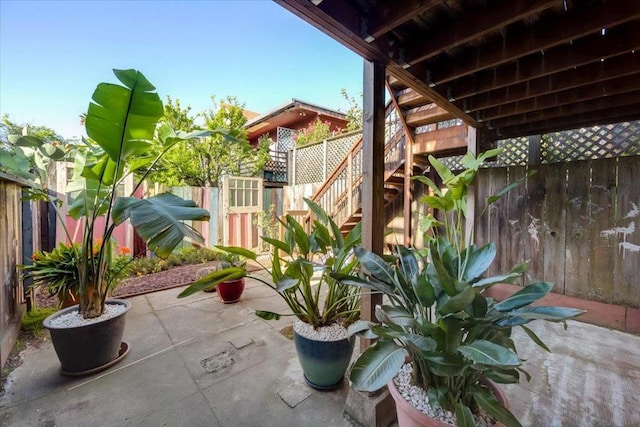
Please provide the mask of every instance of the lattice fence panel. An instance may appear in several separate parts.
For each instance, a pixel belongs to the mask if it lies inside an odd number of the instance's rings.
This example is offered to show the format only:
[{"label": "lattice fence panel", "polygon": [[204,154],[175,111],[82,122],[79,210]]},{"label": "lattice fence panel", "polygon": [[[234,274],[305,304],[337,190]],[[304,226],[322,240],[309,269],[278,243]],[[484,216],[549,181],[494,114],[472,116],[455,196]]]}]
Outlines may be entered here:
[{"label": "lattice fence panel", "polygon": [[[613,124],[545,134],[541,136],[541,163],[567,162],[572,161],[609,158],[640,155],[640,121]],[[501,167],[526,165],[528,161],[529,143],[527,136],[497,141],[497,146],[505,149],[495,161],[485,163],[483,167]],[[452,170],[459,170],[463,169],[461,162],[462,155],[439,159]]]},{"label": "lattice fence panel", "polygon": [[327,148],[327,175],[330,176],[343,160],[348,152],[355,143],[361,138],[362,134],[361,132],[356,132],[333,138],[327,140],[328,147]]},{"label": "lattice fence panel", "polygon": [[640,155],[640,121],[620,123],[546,134],[542,136],[541,147],[542,163],[564,162],[582,160],[621,157],[635,155]]},{"label": "lattice fence panel", "polygon": [[323,168],[324,148],[323,144],[316,144],[298,148],[295,152],[295,173],[296,175],[295,184],[303,184],[314,183],[323,181]]},{"label": "lattice fence panel", "polygon": [[295,147],[295,142],[293,137],[299,132],[297,130],[281,127],[277,127],[277,151],[285,152]]}]

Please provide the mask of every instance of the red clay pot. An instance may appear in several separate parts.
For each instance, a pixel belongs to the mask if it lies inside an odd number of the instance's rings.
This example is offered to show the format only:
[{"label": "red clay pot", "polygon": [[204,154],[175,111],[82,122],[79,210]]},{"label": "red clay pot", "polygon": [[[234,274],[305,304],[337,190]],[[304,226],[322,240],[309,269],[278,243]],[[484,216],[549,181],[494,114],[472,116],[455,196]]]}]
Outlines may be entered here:
[{"label": "red clay pot", "polygon": [[221,301],[225,304],[230,304],[239,301],[244,289],[245,284],[244,282],[244,278],[233,280],[223,282],[217,285],[216,289]]},{"label": "red clay pot", "polygon": [[[396,405],[398,427],[450,427],[453,425],[442,422],[427,415],[417,409],[403,398],[392,380],[387,385]],[[491,390],[499,401],[505,408],[510,409],[506,395],[492,382],[487,379],[486,384]],[[498,427],[504,424],[498,423]]]}]

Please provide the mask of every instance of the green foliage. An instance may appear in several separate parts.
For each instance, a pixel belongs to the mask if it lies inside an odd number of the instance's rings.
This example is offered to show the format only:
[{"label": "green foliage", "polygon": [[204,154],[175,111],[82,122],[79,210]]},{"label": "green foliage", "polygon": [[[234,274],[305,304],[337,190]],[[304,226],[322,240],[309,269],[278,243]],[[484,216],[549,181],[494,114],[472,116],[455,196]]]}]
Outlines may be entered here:
[{"label": "green foliage", "polygon": [[[186,131],[196,130],[195,117],[202,117],[206,129],[225,129],[224,133],[216,133],[201,137],[187,139],[179,143],[179,148],[164,155],[157,169],[148,175],[150,180],[168,185],[186,185],[204,187],[218,187],[220,177],[224,174],[237,174],[242,163],[251,164],[253,174],[261,170],[268,159],[268,146],[260,145],[257,150],[249,144],[244,126],[247,120],[244,114],[243,105],[234,97],[227,97],[218,103],[212,95],[213,108],[192,116],[190,106],[183,108],[177,98],[174,103],[169,97],[164,109],[163,120],[174,128]],[[151,149],[157,154],[163,150],[163,145],[157,141]]]},{"label": "green foliage", "polygon": [[[349,105],[346,115],[348,120],[346,131],[350,132],[362,129],[363,125],[363,111],[359,104],[356,100],[355,97],[351,96],[347,93],[346,89],[342,88],[341,93]],[[359,96],[362,97],[362,92]]]},{"label": "green foliage", "polygon": [[[82,252],[82,247],[78,244],[67,245],[62,242],[50,252],[38,251],[32,254],[32,264],[20,266],[25,272],[25,276],[33,279],[32,286],[40,288],[50,295],[56,295],[61,303],[66,295],[78,295],[80,291],[80,272],[78,267]],[[109,292],[113,291],[120,281],[129,274],[130,256],[116,254],[116,242],[113,240],[107,244],[109,252],[105,260],[104,280]],[[88,258],[88,267],[90,276],[96,273],[92,270],[99,265],[95,257],[97,253]],[[123,253],[128,252],[121,249]]]},{"label": "green foliage", "polygon": [[[201,235],[182,221],[209,220],[209,212],[196,207],[192,201],[185,201],[175,196],[162,194],[142,200],[132,197],[118,197],[117,191],[130,174],[141,173],[140,179],[134,185],[130,196],[134,194],[148,174],[165,154],[180,141],[212,135],[225,135],[225,131],[219,129],[188,133],[177,133],[167,124],[159,123],[165,109],[154,87],[139,70],[113,70],[120,84],[101,83],[96,87],[84,121],[89,139],[84,140],[85,148],[76,152],[74,178],[66,190],[73,200],[68,213],[83,223],[82,243],[78,246],[71,246],[75,253],[78,275],[80,312],[86,319],[101,316],[112,281],[108,273],[113,255],[110,240],[115,227],[129,219],[138,233],[158,255],[166,256],[186,237],[201,242]],[[151,148],[154,141],[163,148],[155,154]],[[102,216],[107,216],[103,226],[97,219]],[[67,239],[72,240],[66,227]]]},{"label": "green foliage", "polygon": [[314,122],[309,123],[305,128],[299,130],[297,134],[293,137],[297,146],[303,146],[310,143],[322,141],[332,136],[331,125],[328,121],[323,122],[317,117]]},{"label": "green foliage", "polygon": [[[271,204],[268,212],[262,211],[259,212],[253,222],[253,225],[258,227],[262,231],[262,235],[272,239],[278,237],[279,224],[276,212],[276,204]],[[270,245],[264,240],[262,240],[262,250],[271,252],[274,247]]]},{"label": "green foliage", "polygon": [[50,315],[56,312],[58,310],[55,308],[36,308],[26,313],[23,317],[21,324],[21,330],[25,332],[30,333],[35,336],[39,335],[43,328],[43,321]]},{"label": "green foliage", "polygon": [[52,129],[42,126],[31,126],[26,124],[20,125],[11,121],[8,115],[4,115],[0,123],[0,128],[2,132],[0,136],[0,171],[6,172],[34,182],[34,184],[41,187],[46,184],[46,174],[49,167],[54,161],[62,159],[70,153],[70,147],[61,136],[57,135]]},{"label": "green foliage", "polygon": [[220,259],[220,252],[214,250],[209,248],[197,247],[185,247],[175,251],[165,259],[157,257],[149,257],[151,258],[142,257],[133,259],[128,269],[130,276],[141,276],[171,269],[173,267],[192,264],[199,264]]},{"label": "green foliage", "polygon": [[[334,276],[344,283],[383,293],[389,303],[376,307],[376,323],[354,324],[353,332],[365,331],[369,338],[377,337],[378,341],[361,355],[352,368],[351,379],[353,387],[359,390],[374,391],[393,379],[408,355],[413,362],[413,383],[428,391],[431,405],[439,404],[442,408],[461,414],[460,425],[469,421],[467,407],[472,413],[479,407],[505,425],[520,425],[511,413],[499,405],[483,381],[488,379],[501,383],[517,383],[524,372],[511,335],[512,328],[520,325],[534,342],[548,350],[539,338],[524,325],[536,319],[558,322],[583,314],[581,310],[558,307],[529,307],[551,291],[552,284],[544,282],[530,284],[499,304],[482,294],[495,283],[511,282],[524,272],[523,264],[506,273],[491,277],[484,276],[497,254],[493,242],[479,247],[464,237],[464,211],[467,192],[481,162],[497,152],[488,152],[476,158],[469,154],[464,157],[466,169],[457,176],[434,158],[429,159],[445,184],[447,191],[442,191],[431,181],[423,177],[418,178],[431,187],[434,195],[422,199],[431,207],[436,207],[444,211],[442,225],[431,216],[425,220],[428,247],[421,249],[399,245],[392,256],[383,258],[359,246],[354,251],[363,268],[361,275]],[[491,196],[489,204],[498,199]]]},{"label": "green foliage", "polygon": [[[342,236],[336,223],[313,201],[304,199],[316,218],[308,232],[305,227],[289,215],[281,223],[285,230],[283,240],[262,236],[263,240],[272,247],[270,267],[265,266],[258,261],[257,254],[244,248],[234,247],[218,247],[222,250],[254,261],[271,275],[271,281],[267,282],[256,276],[249,275],[245,267],[232,267],[214,272],[195,282],[178,296],[184,297],[199,291],[211,289],[222,282],[242,277],[249,277],[264,283],[280,295],[289,307],[294,316],[316,328],[338,322],[347,327],[359,317],[360,293],[358,289],[341,283],[335,279],[333,275],[347,275],[355,272],[359,262],[353,255],[352,250],[361,240],[361,226],[356,226],[346,237]],[[256,314],[265,319],[279,319],[283,314],[258,310]]]}]

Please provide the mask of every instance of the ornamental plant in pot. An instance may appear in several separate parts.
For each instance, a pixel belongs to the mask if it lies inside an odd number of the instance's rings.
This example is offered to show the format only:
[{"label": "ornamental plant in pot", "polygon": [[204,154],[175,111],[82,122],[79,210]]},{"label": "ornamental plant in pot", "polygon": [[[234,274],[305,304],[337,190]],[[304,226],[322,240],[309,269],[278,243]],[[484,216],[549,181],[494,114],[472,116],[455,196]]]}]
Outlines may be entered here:
[{"label": "ornamental plant in pot", "polygon": [[[551,291],[552,284],[547,282],[531,283],[500,303],[483,295],[485,290],[495,284],[513,282],[527,267],[523,264],[506,273],[490,277],[484,275],[496,256],[496,246],[492,242],[478,248],[464,230],[466,195],[481,162],[499,152],[492,149],[476,158],[468,153],[463,160],[465,170],[456,175],[434,157],[429,160],[442,179],[446,189],[441,189],[424,176],[417,178],[429,186],[433,194],[422,198],[423,202],[443,212],[441,223],[429,214],[421,223],[429,232],[425,237],[428,247],[421,249],[399,245],[393,255],[382,257],[360,247],[354,249],[364,271],[360,275],[334,276],[344,283],[373,290],[384,295],[384,304],[376,307],[376,322],[357,322],[350,330],[378,340],[360,355],[352,368],[350,378],[356,390],[373,391],[388,385],[396,404],[399,426],[450,425],[484,425],[494,420],[509,426],[521,425],[508,409],[506,400],[494,383],[518,383],[522,374],[529,379],[529,374],[521,368],[522,361],[511,338],[512,328],[519,327],[539,346],[549,351],[541,339],[525,325],[536,318],[559,323],[582,314],[581,310],[560,307],[530,306]],[[493,203],[519,183],[513,183],[487,201]]]},{"label": "ornamental plant in pot", "polygon": [[232,267],[214,272],[195,282],[178,296],[184,297],[201,290],[211,289],[228,280],[248,277],[264,283],[280,295],[292,313],[283,314],[266,311],[256,311],[256,315],[268,320],[279,319],[283,316],[294,316],[298,319],[294,324],[294,337],[297,353],[307,382],[311,387],[321,390],[336,389],[341,383],[353,353],[354,337],[347,337],[347,327],[360,317],[360,292],[357,288],[343,284],[334,279],[333,274],[345,275],[352,274],[358,266],[358,261],[353,255],[353,249],[360,241],[361,226],[356,227],[344,237],[334,221],[313,201],[304,199],[316,218],[306,232],[304,226],[289,215],[281,223],[285,231],[283,240],[262,236],[263,241],[272,247],[270,264],[265,265],[260,262],[256,253],[239,247],[218,247],[229,253],[242,256],[255,262],[270,275],[271,281],[264,280],[260,276],[248,274],[246,267]]},{"label": "ornamental plant in pot", "polygon": [[[235,303],[239,301],[244,290],[245,285],[244,278],[243,277],[236,279],[231,279],[220,283],[215,287],[210,290],[216,290],[221,301],[225,304]],[[246,269],[246,261],[239,255],[222,251],[220,257],[218,270],[230,268]]]},{"label": "ornamental plant in pot", "polygon": [[[32,254],[32,264],[20,266],[25,272],[25,276],[32,279],[32,287],[39,288],[50,296],[57,296],[59,308],[64,308],[78,304],[79,284],[79,277],[77,255],[80,250],[78,243],[66,244],[61,242],[51,252],[39,251]],[[108,264],[105,273],[105,279],[111,292],[116,288],[120,281],[128,275],[131,257],[127,255],[129,248],[121,247],[118,255],[116,249],[117,243],[112,238],[110,253],[111,260]]]},{"label": "ornamental plant in pot", "polygon": [[[198,131],[187,134],[174,132],[168,125],[159,123],[163,113],[163,104],[153,85],[137,70],[113,70],[120,84],[100,83],[95,90],[85,120],[87,139],[83,140],[85,146],[78,149],[75,159],[73,180],[67,188],[67,195],[71,200],[67,212],[82,225],[82,241],[71,246],[77,274],[78,305],[60,311],[45,319],[44,326],[50,330],[52,341],[62,366],[63,373],[78,374],[90,373],[108,366],[121,358],[128,348],[128,344],[122,342],[125,315],[130,306],[127,300],[106,299],[112,282],[110,274],[115,265],[111,239],[116,226],[128,220],[151,249],[160,257],[166,257],[185,237],[197,241],[203,238],[182,220],[208,220],[209,212],[172,194],[161,194],[145,199],[132,197],[163,154],[180,141],[221,131]],[[132,174],[136,177],[130,197],[120,196],[126,178]],[[162,143],[163,150],[159,155],[151,156],[149,148],[154,137]],[[64,213],[59,210],[63,201],[53,200],[62,223],[66,223]],[[68,240],[73,240],[65,227]],[[38,197],[47,197],[45,192]]]}]

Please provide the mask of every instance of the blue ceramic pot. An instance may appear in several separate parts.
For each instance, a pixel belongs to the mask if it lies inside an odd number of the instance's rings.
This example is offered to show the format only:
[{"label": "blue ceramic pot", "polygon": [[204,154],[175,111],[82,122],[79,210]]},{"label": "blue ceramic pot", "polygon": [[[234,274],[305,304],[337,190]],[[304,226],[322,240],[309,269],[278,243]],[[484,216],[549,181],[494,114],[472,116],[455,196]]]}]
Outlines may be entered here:
[{"label": "blue ceramic pot", "polygon": [[298,357],[304,373],[305,381],[313,388],[319,390],[332,390],[340,386],[350,362],[354,347],[354,337],[337,341],[319,341],[307,338],[294,331],[294,339]]}]

